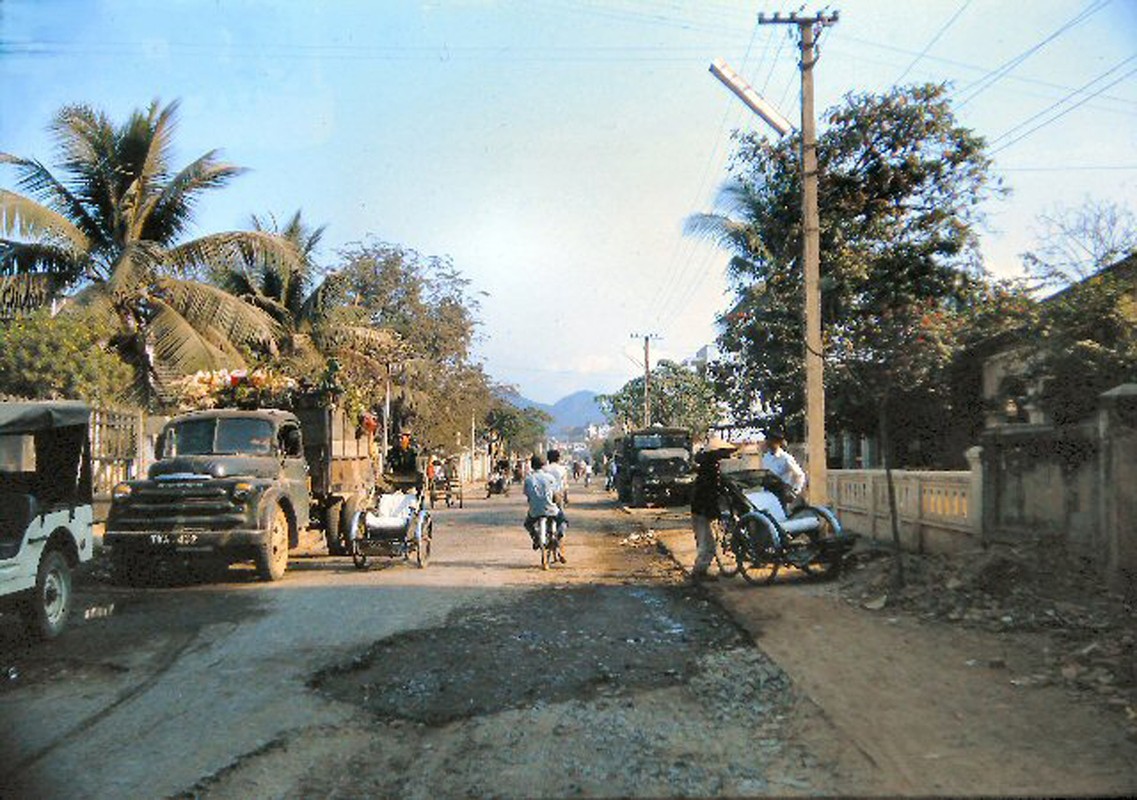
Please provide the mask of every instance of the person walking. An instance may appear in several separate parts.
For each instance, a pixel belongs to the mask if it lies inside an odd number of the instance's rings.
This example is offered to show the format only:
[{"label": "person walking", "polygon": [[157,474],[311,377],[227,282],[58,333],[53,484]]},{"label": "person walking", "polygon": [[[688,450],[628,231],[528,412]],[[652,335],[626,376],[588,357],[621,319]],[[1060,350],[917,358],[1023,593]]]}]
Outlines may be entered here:
[{"label": "person walking", "polygon": [[695,582],[717,580],[717,576],[709,572],[710,564],[714,557],[716,545],[710,522],[719,515],[718,499],[720,487],[719,461],[728,457],[736,450],[736,446],[718,437],[711,437],[704,448],[695,456],[696,472],[691,503],[691,521],[697,549],[696,558],[692,572],[692,578]]}]

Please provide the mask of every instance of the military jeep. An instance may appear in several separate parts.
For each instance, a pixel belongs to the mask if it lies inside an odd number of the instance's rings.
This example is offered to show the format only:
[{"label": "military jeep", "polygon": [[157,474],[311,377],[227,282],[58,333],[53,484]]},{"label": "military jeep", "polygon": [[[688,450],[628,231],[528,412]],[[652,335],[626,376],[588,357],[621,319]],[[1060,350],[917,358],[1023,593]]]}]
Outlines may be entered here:
[{"label": "military jeep", "polygon": [[685,429],[654,426],[630,432],[619,441],[616,448],[619,466],[616,477],[616,487],[619,499],[633,507],[642,507],[650,503],[684,504],[689,502],[694,478],[690,432]]}]

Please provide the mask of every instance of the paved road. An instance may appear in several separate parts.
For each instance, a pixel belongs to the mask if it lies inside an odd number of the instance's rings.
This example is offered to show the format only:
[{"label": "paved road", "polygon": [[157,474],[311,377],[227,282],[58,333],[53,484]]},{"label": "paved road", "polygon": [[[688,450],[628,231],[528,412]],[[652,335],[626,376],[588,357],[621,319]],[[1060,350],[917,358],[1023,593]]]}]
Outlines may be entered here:
[{"label": "paved road", "polygon": [[[651,546],[630,546],[626,539],[636,523],[595,486],[577,493],[566,566],[543,573],[519,523],[524,511],[520,496],[470,499],[463,510],[436,508],[434,559],[426,569],[382,559],[370,571],[356,571],[348,559],[320,557],[295,560],[281,583],[258,583],[248,569],[234,568],[224,583],[119,590],[91,575],[81,582],[80,608],[90,613],[56,642],[28,649],[16,640],[11,625],[0,626],[0,665],[11,669],[0,695],[3,730],[0,777],[5,796],[121,798],[188,797],[268,797],[490,794],[738,794],[824,784],[821,770],[797,776],[809,762],[801,753],[783,753],[779,731],[783,716],[760,703],[762,692],[781,695],[774,671],[724,614],[700,592],[679,586],[680,573]],[[571,622],[557,614],[528,626],[527,596],[575,608]],[[405,641],[400,652],[378,658],[368,651],[376,642]],[[755,759],[746,737],[761,729],[764,758]],[[428,750],[449,753],[444,761],[419,766],[415,759]],[[716,660],[713,681],[696,662],[711,650]],[[736,720],[738,735],[719,737],[724,716]],[[541,770],[554,740],[558,767]],[[410,677],[391,676],[385,670],[410,664]],[[419,676],[415,658],[432,670]],[[326,672],[341,678],[313,680]]]}]

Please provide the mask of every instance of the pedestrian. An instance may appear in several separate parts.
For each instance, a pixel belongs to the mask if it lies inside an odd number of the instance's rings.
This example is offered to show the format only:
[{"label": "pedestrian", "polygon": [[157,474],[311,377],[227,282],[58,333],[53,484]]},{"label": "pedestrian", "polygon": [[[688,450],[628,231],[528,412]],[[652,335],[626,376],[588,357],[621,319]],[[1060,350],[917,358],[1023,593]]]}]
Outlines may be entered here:
[{"label": "pedestrian", "polygon": [[692,575],[693,581],[717,580],[717,576],[709,573],[710,564],[714,557],[716,545],[710,522],[719,515],[718,499],[720,490],[719,462],[733,453],[736,446],[718,437],[711,437],[702,451],[695,456],[697,470],[691,499],[691,521],[697,549]]},{"label": "pedestrian", "polygon": [[784,432],[778,428],[772,428],[765,433],[765,452],[762,458],[762,468],[771,471],[782,482],[777,493],[784,509],[788,510],[801,494],[806,482],[806,475],[794,457],[785,449],[786,439]]}]

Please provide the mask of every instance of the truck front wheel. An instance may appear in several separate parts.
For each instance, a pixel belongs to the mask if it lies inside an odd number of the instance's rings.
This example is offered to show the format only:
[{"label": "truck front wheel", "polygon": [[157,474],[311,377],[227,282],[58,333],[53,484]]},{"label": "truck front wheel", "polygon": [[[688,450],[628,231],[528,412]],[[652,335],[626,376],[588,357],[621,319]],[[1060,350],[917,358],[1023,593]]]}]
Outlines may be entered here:
[{"label": "truck front wheel", "polygon": [[35,637],[46,640],[56,638],[65,627],[72,606],[72,579],[70,567],[64,554],[59,549],[51,549],[44,553],[38,566],[36,582],[33,595],[28,599],[25,609],[25,620],[29,630]]},{"label": "truck front wheel", "polygon": [[290,524],[287,514],[283,507],[277,505],[270,519],[270,524],[266,539],[262,545],[257,560],[257,569],[260,579],[268,581],[277,581],[282,578],[287,568]]}]

